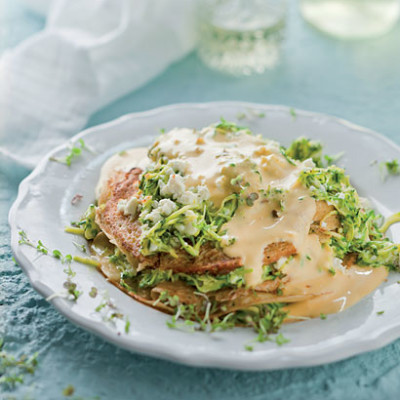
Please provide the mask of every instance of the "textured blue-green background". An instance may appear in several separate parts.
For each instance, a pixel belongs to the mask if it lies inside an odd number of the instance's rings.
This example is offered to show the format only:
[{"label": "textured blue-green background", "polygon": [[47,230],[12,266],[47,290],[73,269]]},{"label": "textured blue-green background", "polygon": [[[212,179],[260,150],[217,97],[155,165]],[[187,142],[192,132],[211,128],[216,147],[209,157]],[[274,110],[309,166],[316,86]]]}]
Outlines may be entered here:
[{"label": "textured blue-green background", "polygon": [[[71,324],[32,290],[26,277],[12,261],[9,243],[9,229],[7,225],[7,212],[16,194],[19,181],[28,171],[13,170],[12,176],[0,172],[0,336],[4,333],[9,351],[28,354],[39,350],[39,366],[34,377],[11,395],[22,399],[25,392],[33,399],[51,400],[64,398],[60,391],[69,384],[75,385],[77,396],[99,396],[102,400],[143,399],[308,399],[394,399],[400,397],[400,340],[379,350],[337,363],[313,368],[266,372],[236,372],[212,369],[196,369],[129,353],[115,347]],[[341,42],[324,36],[303,22],[294,1],[290,3],[290,11],[280,67],[261,76],[236,79],[206,69],[193,53],[171,67],[149,84],[100,111],[90,119],[89,126],[110,120],[125,113],[178,102],[221,100],[246,100],[258,102],[282,104],[337,115],[381,132],[399,143],[400,87],[400,27],[381,39],[353,43]],[[13,46],[43,27],[44,20],[29,11],[17,0],[0,0],[0,51]],[[0,399],[8,397],[4,392]]]}]

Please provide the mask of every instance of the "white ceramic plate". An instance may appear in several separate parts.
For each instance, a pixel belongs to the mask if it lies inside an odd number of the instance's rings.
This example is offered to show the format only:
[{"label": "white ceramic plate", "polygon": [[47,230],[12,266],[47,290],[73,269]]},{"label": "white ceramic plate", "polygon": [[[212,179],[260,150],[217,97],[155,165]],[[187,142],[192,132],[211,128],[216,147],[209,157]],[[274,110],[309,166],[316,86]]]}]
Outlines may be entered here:
[{"label": "white ceramic plate", "polygon": [[[174,105],[125,116],[109,123],[88,129],[72,139],[73,143],[82,137],[86,144],[95,149],[96,154],[86,152],[74,161],[71,167],[49,161],[49,156],[61,157],[67,153],[67,143],[52,151],[20,185],[18,197],[11,210],[9,218],[12,234],[12,248],[16,258],[28,276],[34,288],[46,298],[63,290],[62,284],[66,279],[62,265],[54,258],[38,254],[35,249],[18,244],[18,231],[23,229],[33,241],[41,240],[50,248],[73,254],[79,253],[71,242],[81,240],[63,232],[64,227],[81,216],[88,204],[94,200],[94,190],[101,165],[109,156],[123,149],[150,144],[159,133],[159,128],[188,127],[200,128],[216,121],[222,116],[226,119],[236,121],[239,114],[246,113],[240,124],[249,126],[253,130],[287,145],[300,135],[321,140],[328,154],[345,153],[339,164],[346,168],[359,192],[370,199],[379,212],[386,216],[399,211],[400,186],[396,177],[383,182],[377,166],[370,166],[372,160],[385,160],[400,157],[400,148],[383,136],[334,117],[296,110],[295,118],[287,107],[231,102]],[[315,365],[334,361],[383,346],[400,336],[400,285],[396,283],[400,276],[393,272],[386,283],[353,307],[339,314],[329,316],[327,320],[312,320],[284,326],[281,331],[291,342],[281,347],[269,342],[255,345],[252,352],[246,351],[243,346],[254,338],[253,330],[240,328],[229,331],[210,334],[202,332],[190,333],[169,329],[165,324],[170,317],[136,302],[109,283],[96,271],[84,265],[74,263],[75,279],[84,293],[75,303],[59,297],[51,300],[54,306],[71,321],[117,345],[133,351],[192,365],[247,370],[262,370]],[[131,322],[131,329],[127,335],[124,330],[124,323],[117,321],[116,325],[106,321],[94,309],[107,294],[118,308]],[[393,239],[400,243],[400,226],[390,230]],[[76,206],[71,205],[71,200],[76,193],[83,195],[83,200]],[[91,286],[98,287],[99,295],[94,299],[88,296]],[[384,309],[384,315],[376,315]]]}]

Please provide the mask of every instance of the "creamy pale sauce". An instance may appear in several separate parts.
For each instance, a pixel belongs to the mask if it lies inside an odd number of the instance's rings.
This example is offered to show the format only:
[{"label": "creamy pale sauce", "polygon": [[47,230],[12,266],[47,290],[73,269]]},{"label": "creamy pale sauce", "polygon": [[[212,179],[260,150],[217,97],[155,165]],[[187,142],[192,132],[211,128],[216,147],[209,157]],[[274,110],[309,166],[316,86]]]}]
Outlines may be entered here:
[{"label": "creamy pale sauce", "polygon": [[149,164],[149,160],[147,156],[148,148],[134,148],[124,151],[120,152],[114,155],[107,160],[102,166],[99,179],[95,190],[96,198],[98,198],[104,186],[113,174],[117,171],[122,171],[127,172],[133,168],[139,168],[144,169]]},{"label": "creamy pale sauce", "polygon": [[[252,207],[242,205],[231,221],[224,226],[230,234],[237,238],[235,243],[225,249],[226,254],[233,257],[242,257],[244,265],[252,271],[246,275],[247,285],[254,286],[262,282],[264,250],[269,244],[281,241],[293,243],[300,256],[305,256],[309,237],[308,233],[316,210],[315,202],[308,194],[307,190],[296,181],[290,180],[290,183],[280,185],[288,191],[286,196],[285,209],[280,217],[273,217],[273,211],[277,205],[271,202],[256,201]],[[319,252],[324,251],[320,248]]]},{"label": "creamy pale sauce", "polygon": [[[260,150],[267,157],[272,157],[280,151],[276,142],[267,142],[259,136],[252,136],[243,132],[236,134],[218,134],[211,128],[207,128],[200,132],[188,129],[175,129],[159,138],[156,150],[158,150],[169,159],[179,159],[187,161],[188,166],[186,184],[187,188],[199,185],[206,185],[209,189],[212,201],[217,205],[232,191],[231,180],[242,174],[244,180],[252,183],[258,181],[259,177],[252,171],[256,165],[253,159],[255,150]],[[279,171],[275,168],[275,172],[279,175]],[[234,163],[235,167],[231,167]]]},{"label": "creamy pale sauce", "polygon": [[[260,190],[274,189],[283,190],[283,209],[279,210],[277,202],[260,196],[251,207],[245,203],[240,205],[235,215],[224,227],[229,235],[236,238],[235,243],[225,248],[223,252],[232,257],[241,257],[246,268],[252,271],[246,275],[247,286],[254,287],[262,282],[264,250],[267,245],[280,241],[287,241],[295,246],[297,253],[283,268],[288,280],[283,289],[283,295],[317,295],[311,299],[287,306],[293,316],[314,317],[323,313],[332,313],[340,311],[356,302],[380,285],[387,276],[386,268],[382,267],[376,269],[361,267],[344,268],[328,246],[321,246],[317,236],[308,234],[316,209],[315,199],[311,198],[309,190],[299,182],[298,177],[303,170],[314,166],[310,160],[294,165],[288,162],[280,152],[278,143],[242,132],[225,134],[216,132],[213,128],[207,128],[200,132],[188,129],[175,129],[160,137],[152,150],[153,154],[163,155],[172,160],[177,159],[186,161],[185,184],[187,188],[205,184],[210,192],[210,198],[217,207],[222,200],[236,189],[232,180],[240,176],[242,183],[249,183],[249,187],[244,189],[245,196]],[[128,170],[139,165],[143,169],[148,163],[146,148],[128,150],[124,155],[115,155],[103,165],[97,190],[97,194],[115,170]],[[335,276],[329,272],[330,267],[335,269]]]},{"label": "creamy pale sauce", "polygon": [[354,266],[343,271],[337,271],[333,278],[328,272],[322,273],[318,276],[313,272],[309,275],[309,281],[306,280],[307,274],[299,281],[293,281],[284,291],[285,295],[292,292],[297,293],[301,292],[305,294],[313,292],[321,295],[304,301],[290,304],[287,308],[292,317],[298,316],[303,317],[319,317],[321,313],[327,314],[340,312],[356,303],[361,299],[374,290],[386,279],[388,272],[385,267],[375,268]]}]

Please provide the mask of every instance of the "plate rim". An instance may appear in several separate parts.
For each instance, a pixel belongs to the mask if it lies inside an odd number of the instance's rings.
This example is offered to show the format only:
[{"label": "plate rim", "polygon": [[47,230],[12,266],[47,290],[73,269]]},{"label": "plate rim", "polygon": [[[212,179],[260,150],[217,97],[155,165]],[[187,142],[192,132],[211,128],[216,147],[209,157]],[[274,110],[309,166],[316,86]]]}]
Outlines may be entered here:
[{"label": "plate rim", "polygon": [[[162,343],[149,342],[138,336],[126,338],[104,328],[104,324],[100,321],[94,321],[75,312],[67,300],[59,298],[53,298],[50,302],[63,316],[76,325],[116,345],[132,352],[168,360],[195,367],[223,368],[234,370],[250,370],[254,371],[269,370],[314,366],[339,361],[369,351],[381,348],[400,337],[400,323],[388,325],[371,335],[358,338],[356,347],[353,340],[332,345],[324,351],[305,358],[301,351],[297,355],[293,355],[293,348],[288,355],[284,348],[280,349],[283,355],[277,365],[265,364],[265,355],[261,352],[241,352],[241,361],[238,365],[237,357],[217,357],[211,354],[193,350],[177,353]],[[129,113],[110,121],[88,128],[73,136],[47,153],[33,170],[20,182],[17,196],[10,209],[8,218],[11,234],[11,249],[18,264],[27,276],[32,287],[41,295],[46,298],[55,293],[52,288],[35,279],[35,268],[31,262],[20,250],[18,242],[17,212],[20,205],[29,191],[30,183],[45,170],[52,155],[66,148],[71,141],[76,141],[89,135],[95,135],[97,131],[112,128],[131,119],[151,117],[158,113],[169,112],[190,107],[196,109],[227,106],[246,109],[259,109],[265,111],[284,111],[289,113],[292,108],[288,106],[236,101],[216,101],[199,103],[193,102],[172,104],[138,112]],[[377,132],[346,120],[338,117],[322,113],[303,110],[295,108],[296,115],[312,118],[321,118],[332,121],[363,134],[371,136],[382,141],[400,153],[400,146],[389,138]]]}]

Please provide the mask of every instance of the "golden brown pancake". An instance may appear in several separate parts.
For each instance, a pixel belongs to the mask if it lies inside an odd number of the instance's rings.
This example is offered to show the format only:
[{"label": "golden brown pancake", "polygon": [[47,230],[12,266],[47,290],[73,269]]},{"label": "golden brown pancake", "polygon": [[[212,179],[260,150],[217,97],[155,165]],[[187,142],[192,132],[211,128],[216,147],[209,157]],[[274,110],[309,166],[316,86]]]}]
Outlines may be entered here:
[{"label": "golden brown pancake", "polygon": [[[109,240],[121,250],[127,257],[130,263],[141,268],[157,268],[163,270],[171,270],[175,273],[202,274],[223,275],[243,266],[241,258],[232,258],[228,256],[221,250],[206,244],[202,246],[198,257],[192,257],[183,250],[177,250],[178,258],[163,253],[148,257],[141,255],[140,250],[140,241],[141,229],[139,221],[118,211],[118,202],[122,199],[128,199],[137,192],[141,170],[136,168],[126,172],[116,172],[104,187],[99,198],[99,205],[96,216],[96,221]],[[285,276],[271,280],[266,280],[252,289],[242,288],[226,288],[203,295],[199,294],[196,288],[182,281],[164,281],[151,288],[140,288],[136,286],[134,291],[128,289],[120,284],[120,273],[116,266],[111,264],[105,256],[101,261],[100,271],[115,285],[139,302],[167,313],[174,313],[176,309],[157,300],[162,292],[167,292],[171,296],[177,296],[181,304],[194,305],[200,317],[204,314],[204,299],[217,302],[218,307],[211,312],[210,316],[214,318],[223,316],[235,311],[248,308],[257,305],[277,302],[291,304],[310,301],[330,294],[329,292],[313,291],[301,294],[282,295],[278,293],[278,289],[289,282],[289,278]],[[310,233],[316,233],[322,242],[328,240],[330,231],[336,230],[340,225],[340,221],[332,206],[323,201],[316,201],[316,211]],[[264,250],[264,261],[266,265],[278,262],[282,257],[296,256],[296,249],[293,244],[285,241],[280,241],[266,246]],[[343,265],[349,268],[356,264],[357,258],[356,254],[348,254],[343,261]],[[321,221],[327,224],[321,227]]]}]

